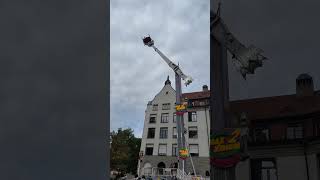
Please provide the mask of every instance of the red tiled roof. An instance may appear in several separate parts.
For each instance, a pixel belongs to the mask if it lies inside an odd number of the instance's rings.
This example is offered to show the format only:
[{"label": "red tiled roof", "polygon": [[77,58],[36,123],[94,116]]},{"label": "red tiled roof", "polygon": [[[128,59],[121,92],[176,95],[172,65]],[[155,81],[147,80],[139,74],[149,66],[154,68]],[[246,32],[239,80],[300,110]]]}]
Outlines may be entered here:
[{"label": "red tiled roof", "polygon": [[[230,104],[230,109],[233,114],[239,115],[243,112],[247,113],[248,120],[265,119],[290,116],[301,115],[316,112],[320,112],[320,91],[315,91],[315,96],[309,96],[299,97],[294,94],[292,95],[288,95],[268,97],[250,99],[231,101]],[[210,98],[210,90],[205,91],[186,93],[182,93],[182,98],[195,99]]]},{"label": "red tiled roof", "polygon": [[230,108],[231,112],[238,115],[243,112],[247,112],[247,117],[249,120],[262,119],[291,116],[300,115],[316,112],[320,112],[320,96],[312,96],[298,97],[294,94],[295,95],[289,95],[269,97],[260,98],[244,100],[232,101],[230,103]]},{"label": "red tiled roof", "polygon": [[189,93],[183,93],[182,96],[183,99],[187,98],[188,99],[196,99],[209,98],[210,96],[210,90],[206,91],[193,92]]}]

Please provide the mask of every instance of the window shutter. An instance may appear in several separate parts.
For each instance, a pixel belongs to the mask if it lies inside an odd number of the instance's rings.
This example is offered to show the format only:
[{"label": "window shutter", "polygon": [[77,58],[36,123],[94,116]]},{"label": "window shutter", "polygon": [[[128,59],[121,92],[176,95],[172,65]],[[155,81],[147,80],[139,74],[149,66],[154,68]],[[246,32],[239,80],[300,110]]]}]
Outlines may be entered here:
[{"label": "window shutter", "polygon": [[192,153],[198,154],[199,152],[199,146],[197,145],[189,145],[189,152]]},{"label": "window shutter", "polygon": [[166,155],[167,150],[167,146],[164,144],[160,144],[159,147],[159,155]]}]

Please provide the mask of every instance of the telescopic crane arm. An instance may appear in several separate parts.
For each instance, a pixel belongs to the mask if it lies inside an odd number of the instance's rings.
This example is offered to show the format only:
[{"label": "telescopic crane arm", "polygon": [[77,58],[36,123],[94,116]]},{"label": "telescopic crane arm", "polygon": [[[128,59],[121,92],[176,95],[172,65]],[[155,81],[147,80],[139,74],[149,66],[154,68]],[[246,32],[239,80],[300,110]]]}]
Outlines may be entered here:
[{"label": "telescopic crane arm", "polygon": [[244,78],[246,78],[246,74],[254,74],[256,68],[261,67],[262,67],[263,61],[263,60],[268,59],[262,55],[263,51],[263,50],[260,49],[255,47],[256,46],[251,45],[247,47],[237,40],[237,38],[232,34],[224,23],[219,15],[211,12],[210,22],[210,26],[211,36],[213,36],[222,46],[226,47],[228,51],[232,54],[232,58],[237,60],[240,65],[240,72]]},{"label": "telescopic crane arm", "polygon": [[168,58],[157,48],[154,46],[154,42],[151,38],[150,36],[143,38],[143,40],[144,44],[150,47],[154,47],[153,48],[161,57],[169,66],[170,67],[174,70],[174,72],[178,74],[185,82],[184,84],[187,86],[191,83],[192,83],[193,79],[189,76],[185,75],[181,70],[180,67],[175,64]]}]

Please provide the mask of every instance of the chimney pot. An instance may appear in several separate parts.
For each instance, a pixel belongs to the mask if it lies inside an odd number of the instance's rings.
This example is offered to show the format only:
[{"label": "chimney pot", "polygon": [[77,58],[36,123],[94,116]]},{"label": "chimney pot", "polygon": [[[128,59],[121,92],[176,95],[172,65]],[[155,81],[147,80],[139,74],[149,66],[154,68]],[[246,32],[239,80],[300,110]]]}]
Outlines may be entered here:
[{"label": "chimney pot", "polygon": [[202,89],[203,87],[203,91],[208,91],[208,86],[207,85],[203,85]]},{"label": "chimney pot", "polygon": [[297,77],[296,82],[296,95],[299,96],[313,96],[314,92],[314,87],[313,80],[311,76],[307,74],[301,74]]}]

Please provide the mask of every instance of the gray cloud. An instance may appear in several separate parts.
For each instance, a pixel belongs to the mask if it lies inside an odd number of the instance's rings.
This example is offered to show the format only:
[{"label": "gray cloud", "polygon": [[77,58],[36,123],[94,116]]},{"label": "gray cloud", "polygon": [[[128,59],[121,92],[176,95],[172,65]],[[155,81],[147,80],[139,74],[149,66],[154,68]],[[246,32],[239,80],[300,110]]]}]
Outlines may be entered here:
[{"label": "gray cloud", "polygon": [[155,41],[155,45],[176,63],[179,62],[184,72],[194,78],[195,82],[189,87],[183,89],[184,92],[199,91],[204,84],[209,85],[209,47],[210,43],[209,36],[209,0],[199,1],[195,0],[189,1],[178,0],[172,1],[168,0],[160,1],[136,1],[133,3],[129,0],[111,0],[110,44],[111,48],[111,95],[111,131],[121,127],[130,127],[134,129],[136,135],[141,136],[146,105],[162,88],[168,74],[174,87],[174,74],[156,52],[150,48],[143,46],[141,38],[146,35],[150,34]]},{"label": "gray cloud", "polygon": [[[192,86],[183,90],[187,92],[200,90],[203,84],[209,84],[209,23],[209,4],[205,1],[142,1],[138,4],[127,1],[117,1],[113,0],[111,6],[111,109],[121,108],[126,111],[117,114],[113,109],[111,113],[111,124],[112,130],[122,126],[133,127],[139,136],[143,123],[143,114],[146,104],[162,87],[167,74],[169,74],[173,83],[174,75],[167,66],[154,51],[143,46],[141,42],[141,36],[148,34],[152,35],[158,47],[173,60],[180,63],[185,72],[195,77],[196,81]],[[290,94],[295,92],[295,78],[301,73],[306,72],[313,76],[316,90],[320,88],[320,78],[319,63],[317,56],[320,25],[317,22],[319,2],[315,1],[304,2],[302,8],[301,3],[289,1],[241,1],[230,0],[222,2],[222,15],[232,32],[246,45],[253,44],[264,50],[266,55],[269,59],[262,68],[258,69],[255,75],[249,76],[247,81],[243,80],[229,58],[230,99],[238,99],[279,95],[284,94]],[[121,67],[127,70],[124,72],[119,72]],[[129,117],[128,114],[136,114]]]}]

